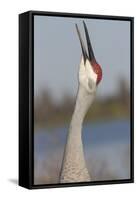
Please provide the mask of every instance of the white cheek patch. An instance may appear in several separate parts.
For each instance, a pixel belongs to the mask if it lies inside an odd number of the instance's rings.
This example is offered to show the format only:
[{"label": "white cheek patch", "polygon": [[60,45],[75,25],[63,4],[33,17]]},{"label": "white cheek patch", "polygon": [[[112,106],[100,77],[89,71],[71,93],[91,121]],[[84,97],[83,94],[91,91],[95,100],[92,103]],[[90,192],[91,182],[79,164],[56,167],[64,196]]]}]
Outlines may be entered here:
[{"label": "white cheek patch", "polygon": [[91,65],[89,61],[87,60],[85,64],[84,65],[83,59],[80,64],[79,73],[79,80],[80,84],[84,86],[84,87],[88,93],[92,93],[95,92],[96,88],[97,75],[93,70]]},{"label": "white cheek patch", "polygon": [[93,84],[94,84],[92,80],[90,79],[88,79],[88,85],[91,90],[93,88]]},{"label": "white cheek patch", "polygon": [[95,92],[96,88],[96,82],[95,82],[91,79],[89,77],[88,82],[88,89],[89,93]]},{"label": "white cheek patch", "polygon": [[87,59],[85,65],[85,66],[87,73],[88,78],[91,79],[96,83],[97,79],[97,75],[93,70],[93,68]]}]

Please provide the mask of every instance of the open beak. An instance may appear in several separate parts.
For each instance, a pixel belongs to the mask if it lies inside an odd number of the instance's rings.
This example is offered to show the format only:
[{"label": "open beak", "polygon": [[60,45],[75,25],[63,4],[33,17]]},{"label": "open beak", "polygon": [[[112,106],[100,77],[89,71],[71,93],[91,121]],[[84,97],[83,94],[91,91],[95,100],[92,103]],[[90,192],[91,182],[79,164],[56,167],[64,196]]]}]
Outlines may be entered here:
[{"label": "open beak", "polygon": [[83,56],[84,60],[84,64],[86,61],[86,59],[89,59],[90,62],[94,61],[92,60],[96,61],[93,50],[90,40],[87,27],[84,21],[83,22],[85,33],[87,44],[88,50],[88,54],[87,52],[83,41],[79,30],[77,25],[76,23],[76,28],[80,42]]},{"label": "open beak", "polygon": [[79,38],[81,46],[83,56],[84,60],[84,64],[86,61],[87,58],[88,60],[88,57],[85,46],[83,41],[79,30],[77,25],[76,23],[76,28]]}]

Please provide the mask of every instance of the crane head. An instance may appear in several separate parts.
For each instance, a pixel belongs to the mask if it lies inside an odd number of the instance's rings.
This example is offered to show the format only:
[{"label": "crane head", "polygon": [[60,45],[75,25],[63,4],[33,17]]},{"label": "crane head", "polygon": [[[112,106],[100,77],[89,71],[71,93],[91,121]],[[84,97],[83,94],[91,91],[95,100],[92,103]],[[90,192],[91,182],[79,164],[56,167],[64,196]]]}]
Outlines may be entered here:
[{"label": "crane head", "polygon": [[82,60],[80,66],[80,79],[83,78],[84,72],[86,77],[87,76],[88,82],[90,81],[92,84],[89,85],[98,85],[100,82],[102,78],[102,71],[101,66],[97,63],[93,50],[90,40],[88,30],[86,25],[84,21],[83,22],[85,33],[87,43],[88,51],[86,49],[83,41],[79,30],[77,25],[76,23],[76,28],[80,42],[82,51]]}]

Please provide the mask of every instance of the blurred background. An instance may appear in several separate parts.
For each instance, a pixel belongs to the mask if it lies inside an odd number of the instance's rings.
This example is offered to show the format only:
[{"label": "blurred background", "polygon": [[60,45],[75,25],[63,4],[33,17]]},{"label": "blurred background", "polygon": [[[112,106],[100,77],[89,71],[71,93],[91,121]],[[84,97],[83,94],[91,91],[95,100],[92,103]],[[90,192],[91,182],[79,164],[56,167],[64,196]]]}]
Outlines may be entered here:
[{"label": "blurred background", "polygon": [[[63,154],[70,121],[74,109],[78,84],[78,71],[81,54],[81,50],[78,37],[75,28],[75,23],[77,23],[84,39],[84,32],[81,18],[69,18],[41,16],[35,16],[34,19],[34,184],[59,183],[59,174],[62,162]],[[88,112],[84,121],[82,138],[83,136],[84,149],[87,165],[90,173],[92,173],[93,181],[106,180],[126,179],[130,178],[130,22],[126,21],[110,20],[85,19],[89,32],[95,55],[99,64],[102,66],[103,74],[103,78],[98,88],[96,98]]]}]

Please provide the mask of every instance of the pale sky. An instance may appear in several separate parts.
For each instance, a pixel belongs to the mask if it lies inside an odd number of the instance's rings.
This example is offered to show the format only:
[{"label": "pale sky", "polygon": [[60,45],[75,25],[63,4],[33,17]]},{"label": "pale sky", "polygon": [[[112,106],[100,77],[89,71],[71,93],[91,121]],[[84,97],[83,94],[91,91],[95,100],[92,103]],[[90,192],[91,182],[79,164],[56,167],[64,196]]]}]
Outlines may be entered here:
[{"label": "pale sky", "polygon": [[[68,92],[73,95],[76,95],[78,83],[77,78],[78,70],[81,54],[81,49],[79,41],[75,27],[75,23],[77,23],[79,27],[81,33],[84,39],[85,39],[82,21],[83,21],[83,18],[57,17],[39,16],[35,16],[34,19],[34,92],[37,96],[41,90],[48,88],[52,93],[55,99],[60,99],[64,93]],[[90,37],[93,47],[96,58],[98,62],[102,67],[103,73],[103,78],[98,88],[98,95],[102,96],[107,95],[113,94],[116,90],[119,77],[124,77],[127,81],[129,85],[130,77],[130,22],[128,21],[111,20],[95,19],[84,19],[87,25]]]}]

